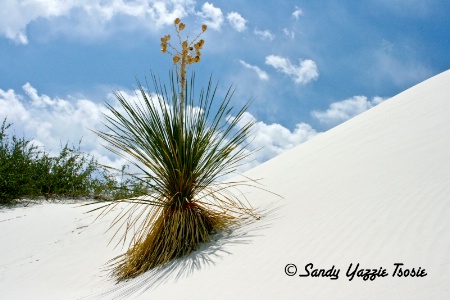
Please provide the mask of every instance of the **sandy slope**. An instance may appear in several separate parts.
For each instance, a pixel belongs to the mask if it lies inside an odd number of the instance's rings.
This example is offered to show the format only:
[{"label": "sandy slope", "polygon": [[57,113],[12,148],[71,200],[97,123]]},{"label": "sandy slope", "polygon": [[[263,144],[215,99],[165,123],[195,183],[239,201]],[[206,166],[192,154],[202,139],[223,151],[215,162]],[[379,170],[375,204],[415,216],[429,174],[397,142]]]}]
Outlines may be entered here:
[{"label": "sandy slope", "polygon": [[[122,285],[115,286],[101,269],[105,262],[122,251],[107,245],[111,234],[103,235],[109,224],[107,219],[92,222],[96,214],[82,214],[87,210],[73,205],[49,204],[0,212],[0,287],[2,299],[97,299],[102,296],[113,299],[128,295],[133,299],[450,299],[450,87],[450,71],[446,71],[400,94],[351,120],[248,172],[249,177],[262,178],[267,188],[284,196],[283,200],[258,190],[244,191],[251,202],[262,209],[271,209],[263,219],[232,232],[168,269],[166,273],[148,274]],[[353,269],[358,262],[361,268],[386,269],[387,276],[365,281],[356,275],[351,282],[345,274],[351,263]],[[338,278],[332,281],[329,277],[300,277],[311,262],[315,268],[340,270]],[[425,270],[426,277],[392,277],[396,263],[403,263],[403,268]],[[296,264],[296,276],[286,276],[285,271],[286,264]],[[289,266],[288,271],[295,272],[295,267]]]}]

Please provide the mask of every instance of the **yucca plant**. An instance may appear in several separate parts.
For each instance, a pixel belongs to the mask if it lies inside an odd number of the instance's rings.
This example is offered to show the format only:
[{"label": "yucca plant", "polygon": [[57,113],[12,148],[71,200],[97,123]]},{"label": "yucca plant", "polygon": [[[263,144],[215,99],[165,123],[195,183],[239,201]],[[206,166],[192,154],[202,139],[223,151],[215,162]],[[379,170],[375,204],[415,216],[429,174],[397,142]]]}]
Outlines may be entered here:
[{"label": "yucca plant", "polygon": [[[107,103],[111,115],[105,115],[107,131],[95,132],[109,144],[105,147],[117,155],[124,157],[142,172],[141,178],[150,188],[149,194],[141,197],[116,201],[105,205],[101,215],[108,214],[118,204],[122,202],[129,203],[113,221],[113,225],[118,225],[117,233],[120,229],[124,229],[121,241],[125,243],[126,239],[131,235],[130,248],[123,254],[112,260],[113,273],[119,281],[134,277],[148,270],[162,266],[171,260],[188,254],[201,244],[209,241],[213,234],[232,225],[244,215],[256,217],[249,204],[242,201],[234,188],[240,185],[250,184],[248,181],[230,182],[221,182],[223,176],[235,172],[237,168],[251,152],[247,148],[247,143],[253,122],[244,123],[243,116],[249,105],[235,111],[229,104],[235,89],[230,88],[223,99],[215,106],[217,87],[210,79],[206,89],[202,89],[198,96],[194,91],[195,76],[191,76],[190,83],[186,84],[186,70],[188,65],[199,61],[200,50],[205,41],[196,42],[197,38],[189,45],[187,39],[181,42],[180,31],[184,29],[184,24],[177,18],[175,24],[182,49],[173,56],[173,63],[181,65],[171,74],[169,87],[165,86],[152,74],[154,93],[150,93],[149,88],[144,88],[138,80],[137,94],[139,101],[131,103],[120,93],[115,94],[122,112]],[[168,47],[176,49],[167,43],[171,36],[164,36],[162,40],[162,51],[166,52]],[[204,24],[202,31],[207,30]]]}]

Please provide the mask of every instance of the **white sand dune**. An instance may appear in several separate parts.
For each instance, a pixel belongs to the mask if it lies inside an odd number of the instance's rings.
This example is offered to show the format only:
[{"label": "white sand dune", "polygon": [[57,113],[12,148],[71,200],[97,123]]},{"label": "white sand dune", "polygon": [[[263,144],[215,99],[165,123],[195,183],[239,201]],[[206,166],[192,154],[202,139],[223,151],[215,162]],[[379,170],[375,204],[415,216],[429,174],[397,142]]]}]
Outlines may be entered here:
[{"label": "white sand dune", "polygon": [[[124,250],[107,244],[112,234],[104,234],[111,219],[94,220],[96,213],[83,214],[87,209],[65,204],[48,204],[0,211],[0,299],[7,299],[219,299],[450,299],[450,70],[426,81],[282,155],[247,172],[251,178],[262,178],[266,188],[285,197],[281,199],[260,190],[249,189],[244,191],[250,203],[268,212],[262,219],[229,233],[185,259],[167,268],[165,272],[147,274],[121,285],[115,285],[102,268],[107,261]],[[359,262],[359,269],[373,268],[379,276],[385,268],[385,276],[366,280],[357,274],[352,280],[346,274],[351,264],[351,272]],[[336,280],[326,277],[312,277],[313,269],[332,269],[340,270]],[[407,268],[415,277],[394,276],[395,264],[402,264],[403,276]],[[311,273],[308,277],[298,276],[307,274],[305,265]],[[287,271],[296,274],[288,277],[285,272],[288,264]]]}]

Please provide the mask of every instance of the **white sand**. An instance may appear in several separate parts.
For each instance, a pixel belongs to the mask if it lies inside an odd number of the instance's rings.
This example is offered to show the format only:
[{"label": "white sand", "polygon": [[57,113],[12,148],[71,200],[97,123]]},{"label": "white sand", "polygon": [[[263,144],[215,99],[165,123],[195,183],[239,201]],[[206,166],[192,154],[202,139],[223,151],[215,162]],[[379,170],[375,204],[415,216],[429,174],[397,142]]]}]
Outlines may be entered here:
[{"label": "white sand", "polygon": [[[77,205],[49,204],[0,211],[0,299],[96,299],[115,299],[128,295],[127,299],[450,299],[450,70],[422,83],[333,129],[245,173],[254,178],[262,178],[266,188],[282,195],[284,200],[258,190],[244,190],[250,202],[261,209],[274,208],[263,219],[233,232],[174,265],[166,273],[146,274],[123,285],[114,285],[102,268],[107,261],[124,250],[107,244],[112,234],[104,234],[111,219],[103,219],[92,223],[97,213],[83,214],[87,208],[73,208]],[[363,268],[386,269],[387,276],[365,281],[357,276],[350,281],[346,274],[349,264],[358,264]],[[332,280],[327,277],[299,277],[310,262],[317,268],[340,270],[338,279]],[[392,277],[396,263],[403,263],[405,268],[426,269],[426,277]],[[285,271],[286,264],[294,264],[298,267],[296,276],[286,276]]]}]

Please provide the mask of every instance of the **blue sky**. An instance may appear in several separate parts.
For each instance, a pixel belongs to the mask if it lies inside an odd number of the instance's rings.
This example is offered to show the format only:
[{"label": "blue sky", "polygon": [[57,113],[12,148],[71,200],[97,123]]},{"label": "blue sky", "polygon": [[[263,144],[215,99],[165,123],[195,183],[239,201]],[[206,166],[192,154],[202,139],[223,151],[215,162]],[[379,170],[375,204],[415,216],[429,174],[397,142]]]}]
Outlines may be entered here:
[{"label": "blue sky", "polygon": [[87,129],[102,129],[104,102],[115,103],[112,91],[120,90],[132,99],[137,77],[142,80],[152,70],[165,81],[172,66],[171,57],[160,52],[160,37],[167,34],[175,35],[173,20],[179,16],[186,25],[185,32],[195,36],[203,23],[207,24],[202,61],[190,69],[196,72],[197,89],[205,85],[211,73],[219,83],[219,91],[223,94],[231,84],[237,85],[234,102],[238,107],[250,99],[254,100],[246,117],[257,119],[254,147],[265,146],[255,157],[254,165],[273,157],[333,127],[420,82],[450,68],[450,4],[448,0],[298,1],[217,1],[171,0],[167,1],[125,0],[60,1],[56,0],[5,0],[0,11],[0,117],[13,123],[17,134],[24,134],[49,151],[55,151],[67,141],[76,144],[82,138],[81,149],[98,157],[102,162],[117,165],[124,162],[102,149],[100,140]]}]

